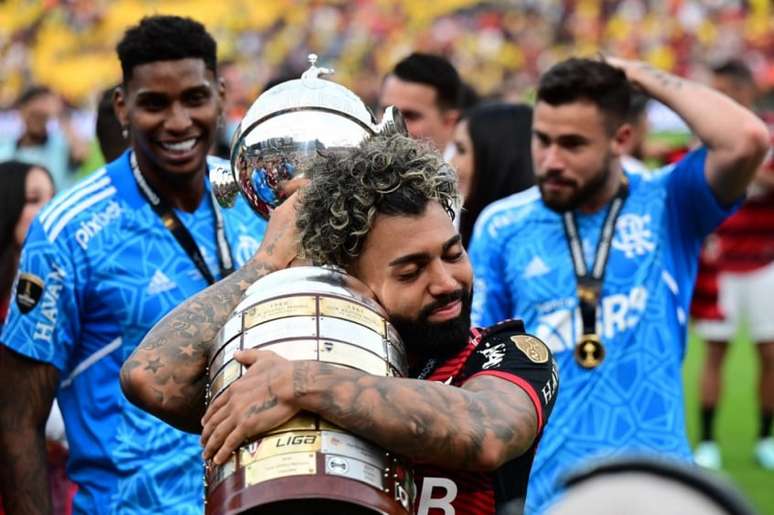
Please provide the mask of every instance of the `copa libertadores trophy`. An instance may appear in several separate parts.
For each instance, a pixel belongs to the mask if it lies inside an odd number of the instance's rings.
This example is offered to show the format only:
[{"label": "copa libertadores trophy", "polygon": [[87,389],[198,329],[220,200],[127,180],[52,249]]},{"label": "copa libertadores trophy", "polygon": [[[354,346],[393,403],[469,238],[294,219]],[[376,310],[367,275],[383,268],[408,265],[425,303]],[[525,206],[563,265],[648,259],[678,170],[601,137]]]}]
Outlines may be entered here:
[{"label": "copa libertadores trophy", "polygon": [[[246,513],[287,515],[327,513],[346,514],[409,514],[415,497],[412,476],[403,459],[310,413],[302,413],[281,426],[242,445],[222,467],[209,464],[205,475],[207,515],[226,515]],[[406,376],[407,364],[402,342],[371,292],[358,280],[337,269],[306,266],[275,272],[253,283],[218,335],[209,361],[207,402],[212,402],[246,371],[234,358],[234,351],[251,348],[270,350],[289,360],[317,360],[382,376]],[[379,125],[362,101],[347,88],[319,76],[332,71],[315,66],[316,56],[310,56],[311,67],[299,79],[281,83],[262,94],[247,112],[232,140],[231,170],[221,168],[211,171],[211,183],[221,205],[231,206],[240,192],[258,214],[268,219],[271,209],[283,201],[282,184],[297,177],[318,152],[349,149],[371,136],[387,130],[406,132],[400,113],[389,107]]]}]

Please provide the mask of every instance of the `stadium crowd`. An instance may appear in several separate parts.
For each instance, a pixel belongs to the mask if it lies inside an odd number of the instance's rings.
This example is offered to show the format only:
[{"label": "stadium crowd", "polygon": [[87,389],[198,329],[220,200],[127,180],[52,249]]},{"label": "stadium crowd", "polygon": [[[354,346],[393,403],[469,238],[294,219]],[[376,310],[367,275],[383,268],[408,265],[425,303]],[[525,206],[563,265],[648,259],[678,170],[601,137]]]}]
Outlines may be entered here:
[{"label": "stadium crowd", "polygon": [[[422,165],[438,173],[441,157],[452,165],[462,201],[459,207],[437,191],[422,201],[416,230],[459,231],[462,238],[439,243],[440,280],[425,264],[410,273],[426,282],[436,309],[459,302],[475,324],[491,328],[510,318],[524,319],[526,331],[546,343],[550,358],[540,372],[525,372],[522,355],[509,353],[496,373],[517,379],[481,384],[536,414],[528,439],[504,447],[491,468],[519,486],[497,489],[484,501],[462,488],[456,513],[546,513],[562,488],[574,493],[555,506],[556,513],[583,513],[583,489],[610,475],[653,473],[690,479],[727,500],[728,513],[748,513],[744,499],[679,461],[719,470],[723,464],[713,431],[725,350],[740,324],[747,324],[760,360],[759,433],[753,455],[761,468],[774,472],[774,329],[764,307],[774,282],[774,168],[774,10],[768,1],[620,0],[381,2],[274,1],[254,10],[238,0],[154,5],[155,10],[205,20],[206,28],[170,16],[135,24],[150,12],[143,1],[0,3],[0,69],[7,78],[0,86],[0,182],[2,186],[0,270],[0,371],[3,375],[0,430],[5,463],[0,486],[6,513],[34,513],[30,498],[56,513],[89,512],[200,511],[202,473],[200,440],[177,430],[203,431],[207,458],[219,459],[227,445],[212,434],[213,422],[190,421],[190,404],[156,404],[139,393],[152,380],[183,321],[198,319],[195,306],[214,302],[210,285],[252,280],[293,261],[296,240],[307,255],[304,213],[314,207],[299,201],[300,235],[287,236],[276,219],[267,226],[243,204],[220,213],[203,172],[228,157],[232,132],[260,91],[301,75],[311,51],[376,112],[394,104],[404,114],[409,135],[429,146],[398,140],[362,150],[404,156],[423,151],[435,157]],[[687,445],[681,374],[690,315],[710,350],[702,377],[700,445],[692,452]],[[390,280],[358,262],[380,262],[367,238],[361,253],[339,259],[320,251],[318,262],[340,265],[381,293],[391,316]],[[445,386],[421,386],[450,405],[469,406],[481,391],[458,370]],[[383,440],[435,466],[464,466],[451,454],[396,443],[400,427]],[[587,462],[588,457],[638,456],[642,452],[679,459],[676,463]],[[184,334],[193,356],[210,338],[208,321]],[[302,407],[356,428],[339,410],[334,416],[310,400]],[[265,253],[283,237],[288,260],[280,262]],[[178,374],[163,390],[192,387]],[[371,239],[388,230],[376,222],[365,231]],[[281,219],[295,228],[294,213],[286,206]],[[34,398],[14,395],[10,378]],[[165,227],[178,227],[187,235],[170,238]],[[62,472],[63,456],[70,453],[69,479]],[[405,335],[423,335],[416,326],[406,323]],[[550,389],[542,403],[526,396]],[[29,478],[42,473],[49,479],[35,486]],[[446,211],[456,214],[455,225],[446,226]],[[554,406],[556,383],[555,359],[561,386]],[[104,393],[98,401],[88,395],[95,387]],[[366,433],[382,444],[373,426]],[[399,252],[392,244],[377,253]]]}]

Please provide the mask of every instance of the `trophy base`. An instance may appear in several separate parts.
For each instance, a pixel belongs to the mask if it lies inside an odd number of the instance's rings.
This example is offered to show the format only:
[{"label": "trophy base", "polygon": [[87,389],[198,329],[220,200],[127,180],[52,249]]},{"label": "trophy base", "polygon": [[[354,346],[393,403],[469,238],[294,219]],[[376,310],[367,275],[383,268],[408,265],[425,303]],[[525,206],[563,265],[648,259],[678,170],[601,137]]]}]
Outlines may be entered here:
[{"label": "trophy base", "polygon": [[358,482],[315,476],[282,478],[245,488],[237,475],[223,481],[208,499],[206,510],[206,515],[331,515],[335,514],[350,515],[372,515],[377,514],[406,515],[407,511],[392,499],[388,493],[379,491]]},{"label": "trophy base", "polygon": [[347,515],[372,515],[379,514],[379,511],[345,502],[326,499],[306,499],[302,500],[297,500],[281,501],[249,510],[242,513],[245,515],[332,515],[336,514]]}]

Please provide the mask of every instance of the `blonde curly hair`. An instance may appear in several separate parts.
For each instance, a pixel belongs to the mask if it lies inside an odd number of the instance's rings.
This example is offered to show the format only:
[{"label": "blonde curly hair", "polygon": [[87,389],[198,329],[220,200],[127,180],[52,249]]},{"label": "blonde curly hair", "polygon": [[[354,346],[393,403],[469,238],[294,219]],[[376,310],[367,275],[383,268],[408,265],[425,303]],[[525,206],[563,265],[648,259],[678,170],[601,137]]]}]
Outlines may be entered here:
[{"label": "blonde curly hair", "polygon": [[348,270],[358,257],[377,214],[396,216],[417,216],[423,213],[429,201],[438,201],[453,220],[460,201],[455,173],[431,146],[401,135],[373,136],[355,148],[347,151],[322,153],[312,161],[306,173],[311,179],[310,185],[301,194],[297,223],[303,255],[318,265],[335,265]]}]

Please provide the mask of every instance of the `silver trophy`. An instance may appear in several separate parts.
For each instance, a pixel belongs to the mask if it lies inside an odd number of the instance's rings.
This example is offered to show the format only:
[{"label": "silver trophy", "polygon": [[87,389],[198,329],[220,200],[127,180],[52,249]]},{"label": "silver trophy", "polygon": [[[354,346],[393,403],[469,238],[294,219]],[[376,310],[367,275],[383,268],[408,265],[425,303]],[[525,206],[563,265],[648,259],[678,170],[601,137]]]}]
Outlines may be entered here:
[{"label": "silver trophy", "polygon": [[302,175],[306,166],[320,151],[333,151],[355,147],[369,136],[389,132],[407,133],[405,124],[398,110],[392,106],[386,109],[381,123],[377,123],[372,113],[357,95],[339,84],[319,77],[334,71],[316,66],[317,55],[311,54],[309,58],[311,66],[300,78],[282,83],[264,92],[251,106],[233,135],[231,147],[231,169],[216,166],[210,174],[213,191],[220,204],[225,207],[231,207],[240,190],[252,208],[263,218],[268,218],[272,210],[284,200],[283,184]]},{"label": "silver trophy", "polygon": [[[381,513],[403,515],[411,513],[415,495],[412,474],[405,461],[315,415],[303,412],[278,428],[244,443],[223,466],[208,465],[205,479],[207,515],[229,515],[241,513],[280,514],[366,514]],[[253,284],[216,337],[208,365],[207,403],[217,398],[246,371],[234,358],[235,351],[254,348],[272,351],[289,360],[316,360],[378,376],[406,376],[407,364],[403,343],[371,291],[360,281],[338,269],[323,267],[297,267],[271,273]],[[373,135],[386,131],[406,132],[398,111],[389,107],[381,124],[376,124],[369,110],[357,96],[342,86],[318,77],[331,71],[315,66],[316,56],[310,56],[311,66],[301,79],[285,82],[265,92],[252,105],[235,134],[232,146],[232,170],[216,169],[210,174],[214,191],[221,205],[232,206],[240,190],[256,213],[268,219],[272,209],[283,201],[283,183],[298,177],[318,152],[349,149]]]}]

